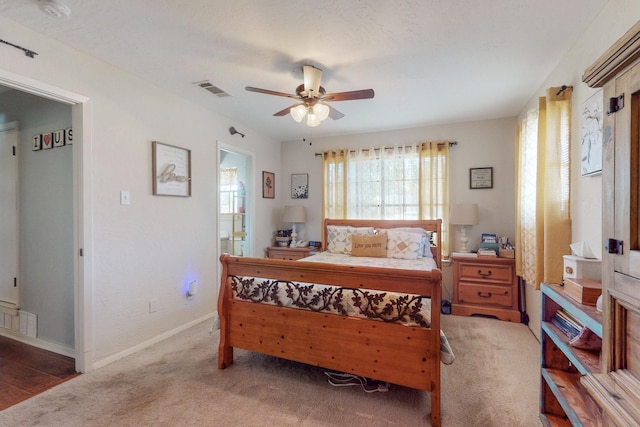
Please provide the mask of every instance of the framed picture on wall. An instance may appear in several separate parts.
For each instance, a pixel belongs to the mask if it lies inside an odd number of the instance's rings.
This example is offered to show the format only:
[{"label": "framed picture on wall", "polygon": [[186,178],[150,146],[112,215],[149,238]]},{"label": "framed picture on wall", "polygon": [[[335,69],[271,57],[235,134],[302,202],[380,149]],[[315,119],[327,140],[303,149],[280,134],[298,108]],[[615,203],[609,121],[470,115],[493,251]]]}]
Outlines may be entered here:
[{"label": "framed picture on wall", "polygon": [[481,168],[470,168],[470,189],[489,189],[493,188],[493,167],[485,167]]},{"label": "framed picture on wall", "polygon": [[581,176],[587,176],[598,175],[602,173],[603,124],[603,93],[601,88],[593,95],[584,102],[582,113],[582,128],[581,151]]},{"label": "framed picture on wall", "polygon": [[263,194],[263,198],[275,198],[275,174],[271,172],[262,171]]},{"label": "framed picture on wall", "polygon": [[191,197],[191,173],[190,150],[171,145],[152,141],[153,195]]},{"label": "framed picture on wall", "polygon": [[308,174],[291,174],[291,199],[308,199]]}]

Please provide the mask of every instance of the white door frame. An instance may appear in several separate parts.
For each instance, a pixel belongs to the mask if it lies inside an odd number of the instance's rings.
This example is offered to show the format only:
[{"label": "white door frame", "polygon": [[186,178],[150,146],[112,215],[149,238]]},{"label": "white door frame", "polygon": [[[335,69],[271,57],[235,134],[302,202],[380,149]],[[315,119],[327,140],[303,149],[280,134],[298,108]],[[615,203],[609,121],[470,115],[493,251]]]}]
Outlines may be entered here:
[{"label": "white door frame", "polygon": [[9,87],[72,106],[73,150],[73,196],[74,250],[76,254],[74,258],[74,315],[75,337],[75,357],[76,371],[87,372],[93,370],[94,355],[92,313],[93,288],[92,251],[92,232],[93,228],[92,201],[92,174],[91,157],[92,149],[91,130],[92,126],[91,117],[92,104],[90,98],[38,81],[0,69],[0,84]]}]

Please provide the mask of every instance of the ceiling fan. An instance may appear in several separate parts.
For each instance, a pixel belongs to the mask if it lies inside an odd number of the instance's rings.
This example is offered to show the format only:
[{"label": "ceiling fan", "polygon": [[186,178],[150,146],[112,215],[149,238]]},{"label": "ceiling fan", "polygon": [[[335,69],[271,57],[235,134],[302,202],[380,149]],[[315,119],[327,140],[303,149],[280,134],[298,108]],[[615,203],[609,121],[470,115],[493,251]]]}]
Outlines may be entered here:
[{"label": "ceiling fan", "polygon": [[327,94],[325,89],[320,85],[322,74],[322,70],[311,65],[302,66],[304,83],[298,86],[295,91],[295,94],[291,94],[247,86],[244,88],[248,91],[291,98],[301,101],[276,113],[273,116],[284,116],[289,113],[299,124],[306,115],[307,117],[306,124],[311,127],[317,126],[328,117],[334,120],[344,117],[344,114],[327,104],[327,102],[332,102],[363,99],[369,99],[374,97],[374,93],[373,89],[368,89],[344,92],[332,93]]}]

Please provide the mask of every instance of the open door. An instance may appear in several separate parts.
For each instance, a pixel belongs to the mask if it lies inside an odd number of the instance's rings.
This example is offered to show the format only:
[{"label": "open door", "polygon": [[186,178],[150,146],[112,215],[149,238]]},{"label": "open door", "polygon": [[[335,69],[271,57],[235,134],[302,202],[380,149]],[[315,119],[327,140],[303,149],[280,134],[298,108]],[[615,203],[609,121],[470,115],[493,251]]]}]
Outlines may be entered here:
[{"label": "open door", "polygon": [[252,223],[250,220],[252,216],[252,185],[253,181],[252,160],[251,154],[241,152],[232,147],[220,146],[219,151],[218,219],[219,253],[227,253],[239,256],[251,256],[253,252],[251,236]]},{"label": "open door", "polygon": [[5,124],[0,124],[0,172],[2,177],[0,181],[0,240],[0,326],[11,329],[11,325],[4,325],[4,312],[15,317],[15,310],[19,308],[19,297],[17,284],[18,276],[18,206],[17,177],[18,169],[17,165],[18,131],[18,122],[10,122]]}]

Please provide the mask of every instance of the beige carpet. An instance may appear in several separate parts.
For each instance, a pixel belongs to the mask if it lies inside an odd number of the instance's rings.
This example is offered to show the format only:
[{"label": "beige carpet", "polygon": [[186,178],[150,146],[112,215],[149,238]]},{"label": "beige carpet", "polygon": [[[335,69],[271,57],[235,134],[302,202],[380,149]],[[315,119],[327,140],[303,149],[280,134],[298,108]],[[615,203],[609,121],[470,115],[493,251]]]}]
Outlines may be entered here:
[{"label": "beige carpet", "polygon": [[[0,412],[0,426],[404,426],[429,426],[429,393],[392,385],[387,393],[366,393],[356,387],[332,387],[321,369],[243,351],[236,349],[234,365],[226,370],[217,370],[217,353],[218,333],[208,334],[212,322],[204,322],[156,345],[91,373],[82,375],[33,398]],[[442,365],[442,426],[538,426],[539,378],[539,343],[525,325],[475,317],[442,316],[442,325],[457,357],[451,366]]]}]

